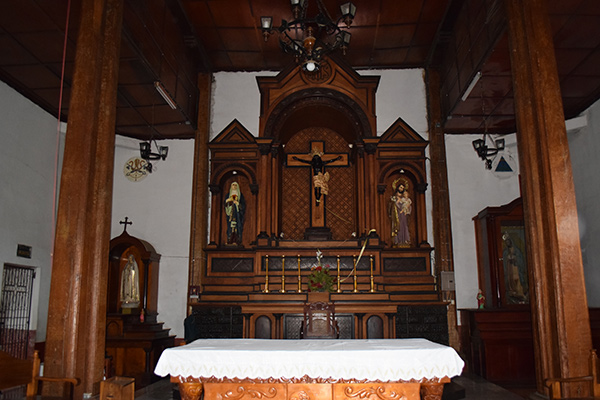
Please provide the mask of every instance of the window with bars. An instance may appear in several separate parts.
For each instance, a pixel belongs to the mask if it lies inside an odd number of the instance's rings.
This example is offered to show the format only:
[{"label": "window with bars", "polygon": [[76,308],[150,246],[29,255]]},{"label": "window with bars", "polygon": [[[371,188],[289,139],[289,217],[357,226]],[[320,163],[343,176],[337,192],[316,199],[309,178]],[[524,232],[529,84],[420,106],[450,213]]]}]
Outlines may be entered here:
[{"label": "window with bars", "polygon": [[3,271],[2,288],[0,300],[0,349],[18,358],[27,358],[29,345],[29,330],[33,284],[35,276],[34,268],[9,264],[5,264]]}]

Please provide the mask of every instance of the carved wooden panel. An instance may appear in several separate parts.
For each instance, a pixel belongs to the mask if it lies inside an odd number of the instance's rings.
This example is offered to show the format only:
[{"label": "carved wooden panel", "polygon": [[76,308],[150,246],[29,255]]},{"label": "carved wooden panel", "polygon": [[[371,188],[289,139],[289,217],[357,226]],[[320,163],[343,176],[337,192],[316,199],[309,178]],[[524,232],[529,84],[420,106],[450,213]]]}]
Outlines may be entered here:
[{"label": "carved wooden panel", "polygon": [[449,345],[447,313],[447,309],[446,305],[414,305],[412,306],[398,306],[398,311],[396,315],[396,338],[423,338],[445,345]]},{"label": "carved wooden panel", "polygon": [[334,396],[333,397],[334,400],[366,399],[415,400],[420,400],[420,383],[365,383],[361,384],[343,384],[333,385]]},{"label": "carved wooden panel", "polygon": [[288,395],[287,399],[292,400],[318,400],[322,399],[327,400],[332,399],[332,384],[288,384]]},{"label": "carved wooden panel", "polygon": [[254,267],[253,258],[212,258],[211,267],[211,272],[252,272]]},{"label": "carved wooden panel", "polygon": [[275,400],[286,399],[286,384],[273,384],[245,383],[204,383],[204,399],[228,399],[232,400],[251,399],[260,399],[265,398]]},{"label": "carved wooden panel", "polygon": [[[287,314],[283,316],[284,334],[284,339],[300,339],[300,334],[302,326],[303,316],[302,314]],[[337,314],[337,312],[335,317],[340,333],[339,339],[354,339],[354,314]]]},{"label": "carved wooden panel", "polygon": [[406,272],[410,271],[412,272],[419,271],[423,272],[427,270],[426,259],[425,257],[395,257],[393,258],[383,258],[383,267],[384,271],[389,272]]},{"label": "carved wooden panel", "polygon": [[[324,168],[330,174],[329,187],[329,193],[324,203],[326,224],[330,228],[334,240],[342,240],[350,238],[352,233],[356,230],[356,221],[355,178],[354,167],[352,164],[346,167]],[[307,168],[283,168],[282,175],[282,214],[281,229],[287,239],[302,240],[306,228],[310,226],[310,197],[313,186],[312,181],[312,172],[307,164]],[[351,153],[347,143],[338,133],[326,128],[314,127],[302,130],[293,136],[285,146],[285,153],[310,153],[310,141],[325,141],[325,153]]]},{"label": "carved wooden panel", "polygon": [[471,345],[465,347],[467,361],[470,371],[492,382],[506,387],[531,386],[535,384],[536,378],[536,369],[534,355],[534,346],[531,313],[528,309],[516,310],[487,309],[489,310],[460,310],[463,327],[463,342]]},{"label": "carved wooden panel", "polygon": [[[208,399],[228,399],[235,400],[263,398],[274,400],[346,400],[367,398],[393,400],[419,400],[421,384],[417,382],[403,383],[335,383],[256,383],[242,381],[238,383],[204,383],[204,396]],[[442,389],[444,385],[431,385]]]}]

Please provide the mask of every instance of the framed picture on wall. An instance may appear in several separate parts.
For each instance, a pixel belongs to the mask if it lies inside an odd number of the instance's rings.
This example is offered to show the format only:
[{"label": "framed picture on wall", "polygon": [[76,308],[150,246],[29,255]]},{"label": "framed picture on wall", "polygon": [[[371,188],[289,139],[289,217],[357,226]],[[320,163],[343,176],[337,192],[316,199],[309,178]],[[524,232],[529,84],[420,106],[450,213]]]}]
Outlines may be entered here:
[{"label": "framed picture on wall", "polygon": [[502,223],[500,227],[500,237],[501,241],[504,289],[504,303],[508,305],[517,304],[529,304],[528,272],[527,271],[526,252],[524,225],[520,224]]}]

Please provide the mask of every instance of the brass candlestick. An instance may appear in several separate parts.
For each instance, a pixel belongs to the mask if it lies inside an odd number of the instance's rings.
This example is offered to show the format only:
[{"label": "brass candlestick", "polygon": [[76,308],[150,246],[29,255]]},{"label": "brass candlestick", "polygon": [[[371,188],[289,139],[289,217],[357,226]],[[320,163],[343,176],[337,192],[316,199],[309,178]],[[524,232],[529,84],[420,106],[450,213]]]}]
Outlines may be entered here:
[{"label": "brass candlestick", "polygon": [[356,256],[353,256],[354,274],[354,287],[353,292],[356,293],[358,292],[357,285],[357,269],[356,260]]},{"label": "brass candlestick", "polygon": [[374,285],[373,266],[373,257],[374,256],[370,255],[370,291],[371,293],[375,292]]},{"label": "brass candlestick", "polygon": [[298,287],[297,292],[300,293],[302,292],[302,288],[301,269],[301,259],[300,255],[297,256],[298,268]]},{"label": "brass candlestick", "polygon": [[265,257],[265,267],[266,271],[265,278],[265,287],[264,291],[265,293],[269,293],[269,282],[268,269],[269,257],[267,254]]},{"label": "brass candlestick", "polygon": [[280,292],[283,293],[285,292],[285,256],[282,256],[282,270],[281,283],[281,287]]},{"label": "brass candlestick", "polygon": [[337,292],[340,293],[342,292],[341,288],[340,271],[340,257],[338,254],[337,259]]}]

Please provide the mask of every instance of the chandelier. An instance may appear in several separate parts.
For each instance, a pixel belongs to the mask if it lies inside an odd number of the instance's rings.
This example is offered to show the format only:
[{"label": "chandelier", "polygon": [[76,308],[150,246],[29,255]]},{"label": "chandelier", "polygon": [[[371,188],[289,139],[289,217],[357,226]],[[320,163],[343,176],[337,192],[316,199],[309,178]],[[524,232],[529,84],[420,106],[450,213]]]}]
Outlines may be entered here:
[{"label": "chandelier", "polygon": [[284,52],[294,54],[298,63],[302,63],[302,68],[308,72],[318,71],[323,55],[341,48],[344,54],[350,43],[351,35],[347,30],[351,25],[356,12],[356,7],[351,1],[340,5],[341,16],[335,22],[329,14],[321,0],[316,0],[319,12],[313,17],[307,17],[307,11],[309,7],[309,0],[290,0],[293,20],[289,21],[282,20],[280,27],[272,27],[273,18],[269,16],[261,16],[261,25],[264,38],[266,42],[270,35],[278,32],[280,45]]}]

